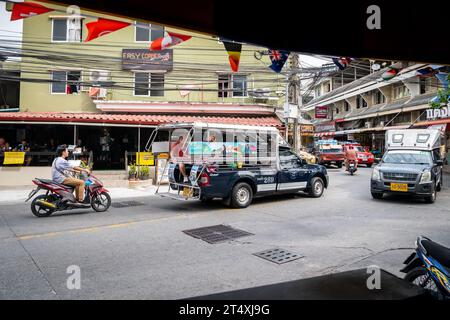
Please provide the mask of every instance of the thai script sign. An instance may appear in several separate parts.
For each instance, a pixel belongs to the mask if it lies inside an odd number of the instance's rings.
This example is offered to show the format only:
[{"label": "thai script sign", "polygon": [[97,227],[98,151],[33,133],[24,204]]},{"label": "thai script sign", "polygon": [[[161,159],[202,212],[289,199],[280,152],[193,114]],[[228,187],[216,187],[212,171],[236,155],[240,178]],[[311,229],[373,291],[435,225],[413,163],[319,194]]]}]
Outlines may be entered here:
[{"label": "thai script sign", "polygon": [[450,102],[447,106],[440,108],[435,108],[427,109],[427,118],[428,120],[435,119],[441,119],[450,117]]}]

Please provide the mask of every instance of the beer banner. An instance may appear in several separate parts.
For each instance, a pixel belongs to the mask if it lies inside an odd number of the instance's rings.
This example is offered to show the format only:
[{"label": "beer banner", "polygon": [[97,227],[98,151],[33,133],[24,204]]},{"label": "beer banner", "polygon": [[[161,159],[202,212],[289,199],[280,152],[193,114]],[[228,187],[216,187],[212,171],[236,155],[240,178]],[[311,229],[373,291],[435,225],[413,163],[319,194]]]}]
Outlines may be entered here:
[{"label": "beer banner", "polygon": [[150,166],[154,166],[154,157],[152,153],[150,152],[138,152],[140,153],[136,153],[137,159],[137,165]]},{"label": "beer banner", "polygon": [[24,163],[25,156],[25,152],[4,152],[4,160],[3,165],[9,165],[16,164],[23,165]]}]

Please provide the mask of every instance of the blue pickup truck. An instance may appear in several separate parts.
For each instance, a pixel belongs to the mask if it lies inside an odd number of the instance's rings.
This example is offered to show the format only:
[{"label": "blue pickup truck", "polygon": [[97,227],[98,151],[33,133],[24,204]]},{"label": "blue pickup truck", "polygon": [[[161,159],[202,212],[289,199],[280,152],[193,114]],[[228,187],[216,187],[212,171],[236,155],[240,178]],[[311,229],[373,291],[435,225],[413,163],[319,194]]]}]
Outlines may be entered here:
[{"label": "blue pickup truck", "polygon": [[[235,158],[235,154],[229,155],[223,142],[223,157],[218,157],[216,152],[214,159],[199,161],[183,161],[177,161],[171,158],[168,165],[168,172],[169,190],[165,192],[161,191],[161,186],[158,187],[157,195],[164,197],[182,200],[199,200],[205,202],[218,198],[222,199],[226,205],[236,208],[246,208],[252,203],[253,198],[277,194],[304,192],[315,198],[321,197],[325,189],[329,184],[329,179],[326,168],[320,165],[309,164],[292,150],[286,143],[280,143],[282,139],[277,130],[271,128],[272,144],[269,161],[250,161],[246,154],[242,154],[242,159],[235,161],[224,161]],[[249,148],[244,142],[242,152],[254,150],[255,155],[262,149],[260,140],[255,140],[254,145],[248,142]],[[198,149],[206,150],[197,146],[193,148],[185,147],[184,160],[188,152],[191,156]],[[249,129],[256,129],[244,126],[238,130]],[[217,127],[209,124],[209,128],[214,127],[217,136]],[[178,137],[174,136],[170,141],[177,141]],[[208,147],[207,152],[211,152],[212,148]],[[232,152],[235,151],[239,148],[232,148]],[[233,126],[234,130],[240,126]]]}]

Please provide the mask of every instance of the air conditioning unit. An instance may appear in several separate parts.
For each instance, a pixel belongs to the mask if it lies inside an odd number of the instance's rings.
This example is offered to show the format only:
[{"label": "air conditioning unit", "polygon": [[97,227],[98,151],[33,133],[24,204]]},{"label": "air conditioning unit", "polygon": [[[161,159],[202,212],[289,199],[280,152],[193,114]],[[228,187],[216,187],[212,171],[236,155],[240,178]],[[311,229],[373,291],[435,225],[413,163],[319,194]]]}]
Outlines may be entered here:
[{"label": "air conditioning unit", "polygon": [[371,128],[372,127],[372,123],[370,122],[365,122],[365,128]]},{"label": "air conditioning unit", "polygon": [[95,85],[101,86],[103,82],[104,83],[107,83],[108,81],[109,74],[108,71],[106,71],[92,70],[90,73],[90,80],[94,86]]}]

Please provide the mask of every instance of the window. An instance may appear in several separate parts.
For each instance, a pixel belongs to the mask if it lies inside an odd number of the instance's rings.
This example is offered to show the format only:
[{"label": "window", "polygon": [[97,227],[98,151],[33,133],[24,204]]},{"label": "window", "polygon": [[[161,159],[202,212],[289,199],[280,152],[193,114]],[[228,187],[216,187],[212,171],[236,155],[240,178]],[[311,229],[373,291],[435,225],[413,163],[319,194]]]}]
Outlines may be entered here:
[{"label": "window", "polygon": [[339,114],[340,111],[339,108],[336,108],[335,111],[336,114]]},{"label": "window", "polygon": [[302,163],[300,159],[294,154],[290,151],[286,150],[280,150],[279,153],[280,163],[281,169],[287,169],[298,168],[302,167]]},{"label": "window", "polygon": [[52,42],[81,42],[82,34],[81,19],[70,19],[62,18],[60,19],[52,19]]},{"label": "window", "polygon": [[400,99],[406,97],[410,95],[409,90],[407,87],[402,84],[394,86],[394,99]]},{"label": "window", "polygon": [[227,98],[231,95],[229,95],[229,91],[226,91],[230,88],[231,76],[232,75],[222,74],[220,75],[218,75],[218,97],[221,98]]},{"label": "window", "polygon": [[156,40],[156,39],[164,37],[164,27],[162,26],[157,25],[153,25],[137,22],[135,28],[135,41],[138,42],[148,42]]},{"label": "window", "polygon": [[347,113],[350,109],[350,106],[348,102],[345,100],[344,103],[344,109]]},{"label": "window", "polygon": [[233,97],[247,97],[247,76],[245,75],[233,75]]},{"label": "window", "polygon": [[52,71],[52,75],[51,94],[76,94],[80,91],[81,71]]},{"label": "window", "polygon": [[135,79],[134,96],[164,96],[164,74],[157,73],[135,72]]},{"label": "window", "polygon": [[386,102],[386,98],[385,97],[381,92],[382,91],[376,90],[375,91],[373,96],[374,100],[374,104],[381,104]]},{"label": "window", "polygon": [[367,106],[367,102],[361,97],[363,96],[358,96],[357,99],[357,109],[362,108],[368,107]]}]

